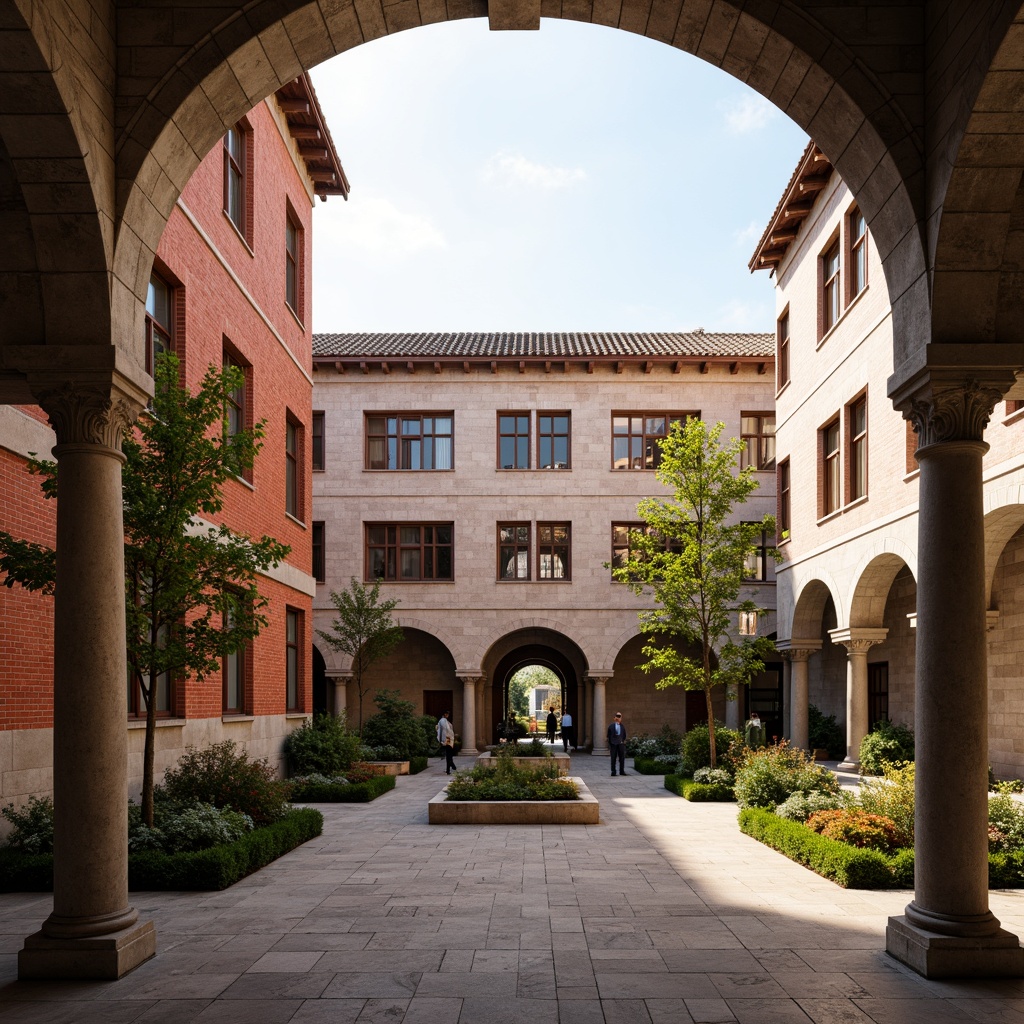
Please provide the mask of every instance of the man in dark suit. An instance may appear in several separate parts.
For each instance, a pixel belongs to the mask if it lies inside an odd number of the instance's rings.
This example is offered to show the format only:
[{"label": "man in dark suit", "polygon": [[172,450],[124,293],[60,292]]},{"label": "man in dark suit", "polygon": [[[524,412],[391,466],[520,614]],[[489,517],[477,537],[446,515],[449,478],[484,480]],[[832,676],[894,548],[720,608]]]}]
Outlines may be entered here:
[{"label": "man in dark suit", "polygon": [[625,727],[622,721],[622,714],[617,712],[612,723],[607,727],[607,735],[610,752],[611,764],[611,776],[616,777],[616,764],[618,763],[618,773],[624,776],[625,746],[627,736]]}]

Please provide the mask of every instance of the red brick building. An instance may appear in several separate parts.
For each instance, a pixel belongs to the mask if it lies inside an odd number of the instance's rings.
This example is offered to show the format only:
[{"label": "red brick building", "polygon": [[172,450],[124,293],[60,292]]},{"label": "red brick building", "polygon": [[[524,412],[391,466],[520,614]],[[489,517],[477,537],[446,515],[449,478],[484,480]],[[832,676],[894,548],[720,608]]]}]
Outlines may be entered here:
[{"label": "red brick building", "polygon": [[[157,771],[173,763],[183,748],[229,738],[245,745],[252,755],[278,760],[284,736],[310,713],[312,701],[310,660],[312,619],[311,460],[315,444],[311,405],[311,215],[316,196],[347,195],[348,184],[308,77],[304,74],[252,109],[204,159],[182,193],[164,232],[151,278],[146,320],[148,370],[155,353],[171,347],[181,359],[185,384],[195,388],[209,366],[230,363],[242,367],[246,380],[228,411],[230,428],[264,422],[264,443],[250,474],[225,485],[223,522],[247,534],[272,536],[292,547],[288,560],[260,580],[260,590],[269,600],[267,626],[248,650],[225,660],[221,675],[203,681],[179,680],[158,684]],[[53,598],[0,586],[0,804],[52,789]],[[48,457],[55,440],[41,408],[0,406],[0,529],[40,543],[55,544],[55,506],[41,499],[38,480],[24,468],[29,452]],[[129,792],[138,791],[141,775],[145,709],[139,694],[128,686]]]}]

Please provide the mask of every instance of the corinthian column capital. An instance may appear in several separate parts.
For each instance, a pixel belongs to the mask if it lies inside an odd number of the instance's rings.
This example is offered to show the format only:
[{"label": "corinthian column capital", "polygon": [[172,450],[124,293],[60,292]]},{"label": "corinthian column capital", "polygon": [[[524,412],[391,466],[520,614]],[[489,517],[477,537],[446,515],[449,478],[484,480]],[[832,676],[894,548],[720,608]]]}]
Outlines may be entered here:
[{"label": "corinthian column capital", "polygon": [[44,409],[57,436],[57,445],[82,444],[101,446],[119,453],[124,432],[130,428],[145,407],[146,395],[116,375],[79,375],[62,377],[46,375],[32,381],[33,392],[40,406]]}]

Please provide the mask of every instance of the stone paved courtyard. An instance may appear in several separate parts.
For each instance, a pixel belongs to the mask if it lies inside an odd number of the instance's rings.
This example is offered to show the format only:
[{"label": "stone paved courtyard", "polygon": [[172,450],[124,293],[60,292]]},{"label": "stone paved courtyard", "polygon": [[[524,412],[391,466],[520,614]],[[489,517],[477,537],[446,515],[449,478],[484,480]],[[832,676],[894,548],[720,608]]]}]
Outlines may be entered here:
[{"label": "stone paved courtyard", "polygon": [[[572,763],[601,801],[601,825],[568,827],[428,826],[425,803],[445,784],[436,762],[370,805],[325,805],[325,835],[224,892],[211,894],[133,894],[133,903],[158,929],[159,955],[119,982],[23,983],[16,981],[16,952],[51,909],[48,895],[0,895],[0,1022],[107,1024],[127,1022],[404,1024],[684,1024],[688,1022],[940,1024],[973,1021],[1024,1022],[1024,981],[927,983],[883,953],[886,916],[901,912],[911,894],[845,891],[738,833],[733,805],[693,804],[667,793],[658,777],[608,778],[606,760],[577,755]],[[992,908],[1007,928],[1024,935],[1024,894],[992,893]]]}]

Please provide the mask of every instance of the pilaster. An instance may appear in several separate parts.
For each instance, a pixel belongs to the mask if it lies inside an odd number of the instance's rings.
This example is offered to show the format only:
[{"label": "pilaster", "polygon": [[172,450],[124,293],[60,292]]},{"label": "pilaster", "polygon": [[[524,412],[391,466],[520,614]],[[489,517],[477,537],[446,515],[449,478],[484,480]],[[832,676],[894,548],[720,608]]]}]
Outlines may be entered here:
[{"label": "pilaster", "polygon": [[790,743],[801,749],[809,749],[808,715],[809,697],[808,665],[810,656],[821,649],[821,642],[817,640],[799,640],[791,639],[776,642],[776,647],[783,656],[789,668],[790,678]]},{"label": "pilaster", "polygon": [[846,718],[847,748],[846,757],[839,767],[855,771],[859,766],[859,755],[860,745],[869,730],[867,654],[871,647],[884,641],[888,632],[888,628],[862,627],[845,627],[828,631],[833,643],[844,646],[847,651],[847,697]]}]

